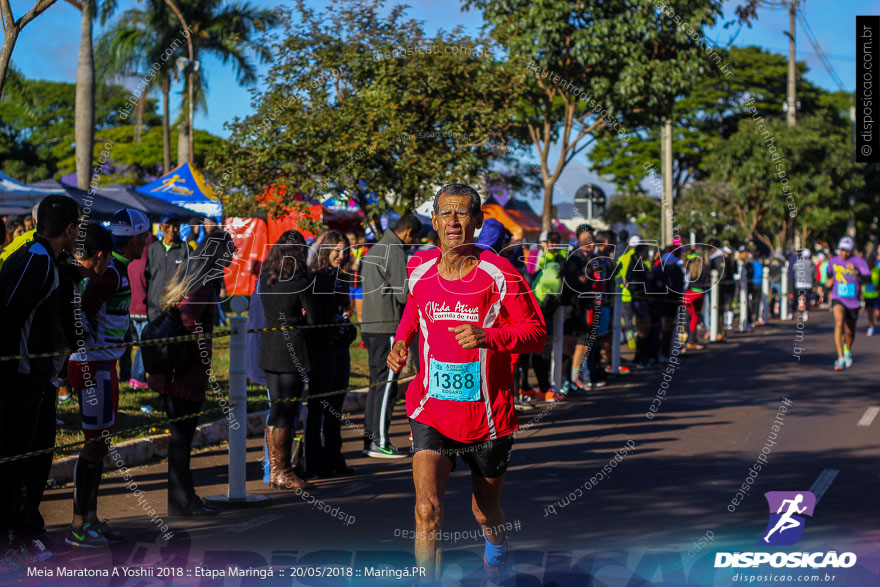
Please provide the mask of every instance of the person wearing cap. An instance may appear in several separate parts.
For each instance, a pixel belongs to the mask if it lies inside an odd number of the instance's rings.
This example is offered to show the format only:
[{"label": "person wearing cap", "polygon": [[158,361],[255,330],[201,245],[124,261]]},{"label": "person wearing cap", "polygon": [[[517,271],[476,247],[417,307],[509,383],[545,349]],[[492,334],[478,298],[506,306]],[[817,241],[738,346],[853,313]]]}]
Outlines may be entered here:
[{"label": "person wearing cap", "polygon": [[851,353],[855,335],[855,330],[861,303],[861,284],[870,281],[871,273],[864,259],[854,254],[855,242],[850,236],[844,236],[838,243],[838,255],[829,259],[827,287],[831,288],[831,298],[832,310],[835,320],[834,339],[838,355],[834,363],[834,371],[841,371],[852,366],[853,359]]},{"label": "person wearing cap", "polygon": [[192,250],[180,238],[180,221],[175,215],[165,215],[160,220],[160,229],[162,233],[162,240],[154,243],[147,248],[147,258],[144,272],[147,295],[146,300],[148,320],[152,321],[162,314],[162,292],[181,265],[185,266]]},{"label": "person wearing cap", "polygon": [[146,215],[135,209],[122,209],[114,213],[110,222],[113,244],[112,261],[102,276],[90,278],[81,297],[80,307],[76,309],[87,332],[77,351],[71,355],[68,367],[68,378],[73,389],[78,395],[83,432],[87,440],[107,436],[104,440],[85,443],[79,454],[74,472],[73,521],[65,542],[76,547],[96,548],[105,547],[111,542],[121,542],[126,538],[100,520],[97,514],[97,496],[103,470],[103,461],[108,452],[111,433],[115,427],[119,392],[117,370],[117,360],[129,347],[91,348],[122,344],[130,326],[129,308],[131,303],[131,290],[127,269],[130,262],[142,255],[150,228],[150,222]]}]

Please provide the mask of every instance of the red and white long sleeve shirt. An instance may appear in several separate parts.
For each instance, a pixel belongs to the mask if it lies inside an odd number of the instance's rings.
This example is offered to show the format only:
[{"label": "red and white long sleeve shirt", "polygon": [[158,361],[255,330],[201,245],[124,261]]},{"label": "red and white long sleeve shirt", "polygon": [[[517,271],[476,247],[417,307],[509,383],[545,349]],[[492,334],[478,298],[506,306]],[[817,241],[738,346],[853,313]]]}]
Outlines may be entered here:
[{"label": "red and white long sleeve shirt", "polygon": [[[419,348],[422,371],[409,386],[406,396],[407,413],[410,418],[434,428],[453,440],[470,443],[502,437],[513,433],[518,427],[514,406],[512,354],[542,352],[546,338],[546,325],[533,293],[522,277],[506,259],[490,251],[480,250],[478,264],[460,280],[450,281],[439,276],[440,249],[417,252],[408,262],[408,299],[402,320],[394,338],[409,344],[417,334],[421,334]],[[463,349],[448,328],[472,323],[486,331],[486,348]]]}]

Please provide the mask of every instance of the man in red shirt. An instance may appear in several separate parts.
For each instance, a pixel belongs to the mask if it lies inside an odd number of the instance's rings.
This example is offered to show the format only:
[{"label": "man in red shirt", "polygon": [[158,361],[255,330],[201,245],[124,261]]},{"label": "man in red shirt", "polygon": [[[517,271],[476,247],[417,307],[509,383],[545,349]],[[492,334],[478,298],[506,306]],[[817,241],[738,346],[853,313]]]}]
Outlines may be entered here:
[{"label": "man in red shirt", "polygon": [[418,334],[421,372],[407,389],[406,404],[413,435],[413,468],[416,496],[416,525],[415,554],[419,565],[425,567],[430,578],[441,569],[440,535],[445,487],[458,455],[471,467],[473,494],[472,509],[486,537],[484,564],[490,582],[503,580],[509,544],[504,533],[505,516],[499,502],[517,423],[515,411],[511,354],[541,352],[546,338],[546,327],[533,294],[517,270],[503,257],[474,245],[474,231],[483,224],[480,196],[474,189],[461,183],[442,187],[435,196],[431,223],[439,235],[441,248],[415,253],[408,263],[408,300],[387,361],[389,368],[398,373],[405,365],[411,340]]}]

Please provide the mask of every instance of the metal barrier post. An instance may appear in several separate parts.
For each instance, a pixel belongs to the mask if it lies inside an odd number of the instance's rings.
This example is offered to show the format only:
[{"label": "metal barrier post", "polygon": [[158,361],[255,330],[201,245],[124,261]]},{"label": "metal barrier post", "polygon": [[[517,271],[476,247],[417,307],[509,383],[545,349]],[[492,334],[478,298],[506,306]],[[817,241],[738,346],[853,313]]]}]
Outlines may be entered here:
[{"label": "metal barrier post", "polygon": [[560,305],[556,310],[553,317],[553,333],[552,348],[551,369],[553,385],[557,391],[561,391],[563,379],[562,367],[563,361],[563,340],[564,318],[564,307]]},{"label": "metal barrier post", "polygon": [[781,275],[780,310],[780,319],[784,321],[789,320],[789,278],[788,274],[789,266],[789,262],[786,261]]},{"label": "metal barrier post", "polygon": [[710,342],[715,342],[717,338],[719,329],[719,310],[718,306],[719,302],[719,274],[718,270],[714,269],[710,273],[710,322],[709,326],[710,336]]},{"label": "metal barrier post", "polygon": [[211,496],[204,499],[211,504],[224,507],[248,507],[267,505],[272,501],[265,495],[247,495],[246,487],[247,398],[246,394],[247,370],[247,317],[241,315],[248,307],[248,300],[243,296],[235,296],[230,301],[231,311],[239,315],[230,316],[231,335],[230,343],[229,392],[229,408],[228,452],[229,456],[228,475],[229,483],[228,494]]},{"label": "metal barrier post", "polygon": [[762,295],[761,304],[759,312],[764,323],[769,323],[770,317],[771,291],[771,286],[769,278],[769,267],[764,264],[762,272]]},{"label": "metal barrier post", "polygon": [[620,277],[616,277],[614,281],[613,297],[614,303],[614,307],[612,313],[612,323],[613,327],[612,334],[612,349],[611,374],[619,374],[620,369],[622,328],[622,281]]}]

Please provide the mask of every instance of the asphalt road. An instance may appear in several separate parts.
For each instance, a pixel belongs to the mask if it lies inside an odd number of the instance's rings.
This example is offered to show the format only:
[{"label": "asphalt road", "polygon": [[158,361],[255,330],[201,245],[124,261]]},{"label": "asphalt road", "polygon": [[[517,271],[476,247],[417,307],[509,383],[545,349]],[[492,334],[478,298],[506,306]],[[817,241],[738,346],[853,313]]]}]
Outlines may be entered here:
[{"label": "asphalt road", "polygon": [[[665,378],[659,369],[614,379],[608,387],[520,414],[522,430],[517,437],[502,500],[509,523],[514,576],[509,585],[736,585],[748,581],[770,584],[880,586],[880,473],[878,469],[880,425],[877,383],[880,378],[880,336],[866,339],[862,325],[854,347],[854,367],[842,373],[833,372],[832,320],[826,311],[812,311],[798,343],[796,322],[776,323],[681,357],[680,367],[667,376],[665,395],[657,397]],[[412,579],[375,578],[380,569],[412,567],[413,491],[410,460],[382,461],[361,457],[355,428],[344,429],[349,463],[357,469],[357,476],[317,482],[314,505],[301,495],[273,490],[260,482],[261,439],[248,440],[248,492],[271,496],[271,506],[227,512],[201,521],[165,517],[165,463],[135,469],[141,504],[119,476],[104,479],[99,502],[100,513],[131,538],[110,550],[67,554],[48,561],[50,569],[117,569],[121,576],[100,579],[24,578],[26,584],[145,585],[167,582],[209,585],[257,584],[258,578],[229,577],[230,567],[273,571],[269,585],[407,584]],[[445,504],[444,584],[480,584],[483,538],[477,537],[470,507],[469,473],[460,461],[449,482]],[[768,504],[763,494],[770,491],[813,491],[819,500],[797,546],[758,546],[768,522]],[[858,560],[851,568],[713,568],[717,552],[853,552]],[[226,492],[226,448],[198,452],[193,461],[195,480],[202,496]],[[47,491],[43,511],[52,532],[62,537],[71,514],[71,488]],[[168,543],[144,514],[144,502],[162,515],[175,537]],[[403,406],[397,405],[391,439],[398,446],[408,445]],[[123,577],[122,567],[142,569],[152,577]],[[342,573],[351,577],[290,576]],[[215,579],[203,576],[212,569],[224,573]],[[359,428],[359,413],[351,421]]]}]

